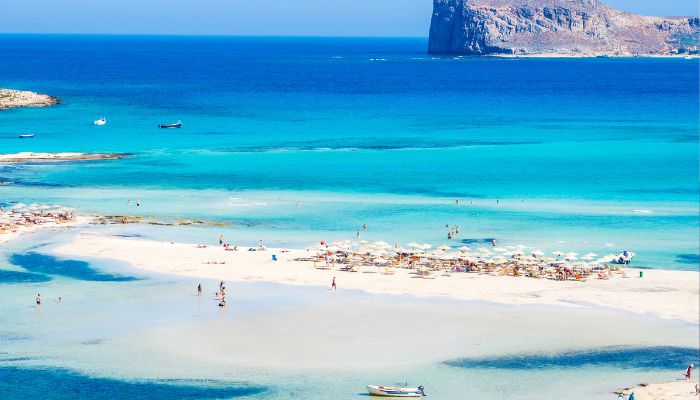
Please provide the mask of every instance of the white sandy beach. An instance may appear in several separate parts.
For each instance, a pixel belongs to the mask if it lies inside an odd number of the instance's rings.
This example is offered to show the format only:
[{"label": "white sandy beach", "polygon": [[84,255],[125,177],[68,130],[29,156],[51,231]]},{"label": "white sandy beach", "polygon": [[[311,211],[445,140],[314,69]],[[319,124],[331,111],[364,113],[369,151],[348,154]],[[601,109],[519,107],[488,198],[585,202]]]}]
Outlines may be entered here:
[{"label": "white sandy beach", "polygon": [[[311,255],[312,251],[271,249],[264,251],[247,251],[245,247],[237,251],[227,251],[215,245],[200,249],[194,244],[162,242],[82,233],[67,244],[57,249],[57,252],[75,257],[100,257],[125,261],[139,268],[161,273],[229,281],[265,281],[297,285],[329,286],[333,277],[336,277],[339,289],[358,289],[372,293],[395,294],[409,294],[419,296],[444,296],[465,300],[480,300],[513,305],[559,305],[575,307],[588,306],[600,306],[642,314],[649,314],[667,319],[676,319],[695,323],[699,321],[699,272],[656,270],[644,270],[644,278],[639,278],[639,270],[627,267],[627,276],[608,280],[568,281],[557,281],[519,277],[482,275],[474,273],[454,273],[449,276],[438,275],[435,279],[419,279],[409,270],[399,268],[394,275],[384,275],[379,268],[366,267],[360,272],[350,272],[314,269],[312,262],[299,262],[292,259]],[[278,261],[272,261],[272,254],[277,255]]]},{"label": "white sandy beach", "polygon": [[699,399],[695,392],[695,386],[698,382],[694,380],[692,381],[672,381],[663,383],[647,384],[642,384],[633,388],[624,389],[618,392],[627,396],[633,391],[637,400],[684,400]]}]

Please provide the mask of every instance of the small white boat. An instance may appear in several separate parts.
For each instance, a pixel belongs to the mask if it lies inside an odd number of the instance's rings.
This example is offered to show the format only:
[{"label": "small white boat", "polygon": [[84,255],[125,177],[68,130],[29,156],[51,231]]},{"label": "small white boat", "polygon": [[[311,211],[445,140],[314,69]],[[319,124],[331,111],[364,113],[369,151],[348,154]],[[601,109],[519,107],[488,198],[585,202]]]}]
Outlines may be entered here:
[{"label": "small white boat", "polygon": [[392,397],[419,397],[426,396],[424,390],[424,386],[418,386],[417,388],[399,387],[382,386],[372,385],[368,385],[367,388],[369,395],[373,396]]},{"label": "small white boat", "polygon": [[93,124],[96,125],[100,126],[105,125],[107,121],[106,121],[105,117],[101,117],[100,119],[93,121]]},{"label": "small white boat", "polygon": [[690,56],[685,56],[684,59],[687,60],[691,60],[694,58]]},{"label": "small white boat", "polygon": [[617,264],[629,264],[632,260],[636,254],[633,252],[624,251],[618,255],[614,260]]},{"label": "small white boat", "polygon": [[34,134],[20,134],[18,137],[21,139],[32,138],[36,135]]}]

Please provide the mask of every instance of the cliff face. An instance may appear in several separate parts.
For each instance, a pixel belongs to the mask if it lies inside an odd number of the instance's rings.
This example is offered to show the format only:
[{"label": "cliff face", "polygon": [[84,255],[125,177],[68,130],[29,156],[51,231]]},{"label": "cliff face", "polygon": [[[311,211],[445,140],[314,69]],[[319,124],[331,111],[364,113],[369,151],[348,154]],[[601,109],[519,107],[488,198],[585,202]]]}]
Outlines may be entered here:
[{"label": "cliff face", "polygon": [[700,18],[669,18],[642,16],[617,10],[596,0],[434,0],[434,5],[429,38],[429,52],[435,54],[459,54],[472,55],[497,54],[535,55],[539,54],[560,55],[659,55],[690,51],[697,51],[700,38]]}]

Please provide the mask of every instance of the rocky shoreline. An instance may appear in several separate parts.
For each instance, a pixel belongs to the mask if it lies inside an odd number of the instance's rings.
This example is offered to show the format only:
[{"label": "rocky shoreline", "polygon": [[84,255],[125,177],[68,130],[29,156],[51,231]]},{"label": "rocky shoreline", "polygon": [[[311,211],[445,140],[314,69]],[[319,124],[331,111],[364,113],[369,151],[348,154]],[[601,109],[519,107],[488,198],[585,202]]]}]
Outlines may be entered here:
[{"label": "rocky shoreline", "polygon": [[24,91],[8,89],[0,89],[0,110],[5,110],[22,107],[46,107],[62,103],[59,98],[52,96],[29,91]]},{"label": "rocky shoreline", "polygon": [[18,153],[14,153],[0,154],[0,163],[14,163],[37,162],[58,162],[81,161],[104,160],[110,160],[121,159],[133,155],[129,153],[88,153],[70,152],[48,153],[20,152]]},{"label": "rocky shoreline", "polygon": [[132,215],[105,215],[94,217],[93,222],[95,224],[105,225],[110,224],[144,224],[162,226],[218,226],[222,227],[232,225],[228,222],[201,220],[177,219],[170,220],[144,216]]}]

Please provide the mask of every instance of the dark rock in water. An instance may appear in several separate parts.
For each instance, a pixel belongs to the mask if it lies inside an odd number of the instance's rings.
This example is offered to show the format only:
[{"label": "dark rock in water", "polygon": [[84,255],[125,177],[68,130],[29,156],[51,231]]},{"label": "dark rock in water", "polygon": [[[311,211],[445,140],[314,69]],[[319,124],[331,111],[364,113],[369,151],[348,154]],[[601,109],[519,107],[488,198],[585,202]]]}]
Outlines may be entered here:
[{"label": "dark rock in water", "polygon": [[662,17],[642,16],[614,9],[596,0],[434,0],[429,42],[429,52],[435,54],[487,55],[492,54],[567,56],[612,56],[697,54],[700,43],[700,17]]}]

